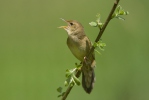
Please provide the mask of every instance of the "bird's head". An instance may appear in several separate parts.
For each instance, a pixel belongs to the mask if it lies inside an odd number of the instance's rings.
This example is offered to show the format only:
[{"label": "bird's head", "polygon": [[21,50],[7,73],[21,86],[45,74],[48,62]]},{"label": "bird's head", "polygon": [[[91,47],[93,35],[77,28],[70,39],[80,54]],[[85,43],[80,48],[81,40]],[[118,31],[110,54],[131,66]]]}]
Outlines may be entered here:
[{"label": "bird's head", "polygon": [[67,31],[68,35],[71,35],[79,33],[82,31],[84,31],[83,28],[83,26],[78,22],[74,20],[65,20],[61,18],[63,21],[67,23],[67,26],[61,26],[58,28],[62,28]]}]

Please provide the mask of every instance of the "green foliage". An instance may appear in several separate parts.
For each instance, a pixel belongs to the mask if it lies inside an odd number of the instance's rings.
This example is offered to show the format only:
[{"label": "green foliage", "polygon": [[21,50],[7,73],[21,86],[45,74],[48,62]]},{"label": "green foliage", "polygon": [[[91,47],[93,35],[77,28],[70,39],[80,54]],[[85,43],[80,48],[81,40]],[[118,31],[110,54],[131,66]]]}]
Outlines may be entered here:
[{"label": "green foliage", "polygon": [[[102,40],[98,40],[100,41],[94,43],[93,46],[96,48],[98,48],[103,51],[104,51],[104,47],[106,46],[106,43],[103,43]],[[102,54],[96,49],[95,50],[98,54]]]},{"label": "green foliage", "polygon": [[66,78],[67,78],[65,82],[64,83],[65,86],[72,85],[70,86],[76,85],[80,85],[80,81],[79,80],[75,75],[75,74],[78,69],[76,68],[72,69],[68,70],[67,68],[66,73]]},{"label": "green foliage", "polygon": [[112,14],[112,18],[117,18],[122,20],[126,20],[122,17],[120,16],[122,15],[128,15],[130,13],[128,11],[124,11],[124,10],[120,5],[118,6],[117,7],[113,15]]},{"label": "green foliage", "polygon": [[57,90],[60,94],[62,91],[62,87],[58,87],[60,88],[57,88]]},{"label": "green foliage", "polygon": [[57,88],[57,91],[62,94],[58,95],[58,97],[60,97],[64,95],[65,93],[66,92],[62,92],[62,87],[58,87],[60,88]]},{"label": "green foliage", "polygon": [[89,23],[92,27],[99,27],[101,29],[103,25],[103,24],[100,19],[101,19],[101,18],[100,14],[97,14],[96,16],[97,18],[95,22],[93,21]]},{"label": "green foliage", "polygon": [[98,26],[97,25],[97,23],[95,22],[90,22],[89,24],[94,27]]},{"label": "green foliage", "polygon": [[[67,68],[65,75],[66,77],[65,83],[64,81],[64,85],[65,87],[70,86],[78,85],[78,86],[82,83],[80,81],[75,75],[78,70],[81,70],[79,69],[83,66],[80,64],[75,63],[76,67],[72,69],[68,70]],[[57,87],[57,91],[62,94],[58,95],[58,97],[59,97],[63,96],[65,92],[62,92],[62,87],[59,87],[58,89]]]},{"label": "green foliage", "polygon": [[[126,20],[122,17],[120,16],[124,15],[128,15],[130,13],[128,11],[124,11],[124,10],[120,5],[118,6],[117,7],[114,13],[115,14],[113,14],[111,19],[116,18],[123,20]],[[101,22],[101,18],[100,14],[97,14],[96,17],[97,18],[96,21],[93,21],[88,24],[91,25],[93,27],[99,27],[99,29],[103,29],[102,28],[104,24],[104,23]]]}]

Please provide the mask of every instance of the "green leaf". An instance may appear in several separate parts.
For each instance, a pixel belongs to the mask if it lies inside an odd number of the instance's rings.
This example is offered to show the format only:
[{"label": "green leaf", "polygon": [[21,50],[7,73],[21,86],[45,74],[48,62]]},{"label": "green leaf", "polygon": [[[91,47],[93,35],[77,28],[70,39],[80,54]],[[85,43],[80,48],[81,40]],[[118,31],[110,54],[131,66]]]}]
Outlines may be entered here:
[{"label": "green leaf", "polygon": [[124,9],[119,5],[118,5],[113,15],[112,14],[112,18],[117,18],[122,20],[126,20],[124,18],[119,15],[128,15],[130,13],[128,11],[124,11]]},{"label": "green leaf", "polygon": [[102,27],[104,24],[105,23],[98,23],[98,25]]},{"label": "green leaf", "polygon": [[127,11],[126,10],[125,15],[128,15],[130,13]]},{"label": "green leaf", "polygon": [[77,69],[78,68],[75,68],[73,69],[68,70],[67,68],[65,76],[68,77],[74,73]]},{"label": "green leaf", "polygon": [[94,49],[100,56],[101,54],[97,49]]},{"label": "green leaf", "polygon": [[61,94],[57,96],[60,97],[64,95],[66,93],[64,92]]},{"label": "green leaf", "polygon": [[79,70],[82,66],[82,64],[79,64],[75,63],[77,69]]},{"label": "green leaf", "polygon": [[73,73],[69,72],[71,71],[67,69],[66,72],[65,76],[68,77]]},{"label": "green leaf", "polygon": [[74,77],[73,77],[77,69],[78,68],[75,68],[73,69],[68,70],[67,68],[66,72],[66,76],[67,78],[64,83],[65,86],[72,85],[74,85],[75,80],[74,82]]},{"label": "green leaf", "polygon": [[74,82],[72,81],[70,84],[71,88],[72,87],[74,86]]},{"label": "green leaf", "polygon": [[118,16],[114,18],[117,18],[124,21],[126,19],[122,18],[124,17]]},{"label": "green leaf", "polygon": [[130,13],[127,11],[121,10],[119,13],[119,15],[128,15]]},{"label": "green leaf", "polygon": [[104,46],[105,48],[106,44],[101,42],[101,44],[99,41],[99,46],[97,46],[101,49],[100,50],[104,51]]},{"label": "green leaf", "polygon": [[58,87],[60,88],[57,88],[57,90],[60,94],[62,91],[62,87]]},{"label": "green leaf", "polygon": [[124,14],[122,15],[128,15],[130,13],[128,11],[124,11]]},{"label": "green leaf", "polygon": [[[104,43],[103,44],[101,40],[99,40],[99,41],[94,43],[93,46],[96,47],[94,48],[99,47],[100,50],[104,51],[104,47],[107,45]],[[99,54],[101,53],[99,51],[95,49],[95,51]]]},{"label": "green leaf", "polygon": [[68,82],[67,79],[64,83],[65,86],[68,86]]},{"label": "green leaf", "polygon": [[73,74],[73,78],[76,84],[79,85],[81,84],[80,80],[74,75]]},{"label": "green leaf", "polygon": [[100,48],[101,47],[105,47],[107,45],[104,43],[99,43]]},{"label": "green leaf", "polygon": [[70,75],[66,80],[64,83],[65,86],[68,86],[72,81],[72,75]]},{"label": "green leaf", "polygon": [[58,95],[58,97],[61,97],[63,95]]},{"label": "green leaf", "polygon": [[100,18],[101,18],[100,14],[97,14],[96,17],[97,17],[96,21],[97,23],[101,23]]},{"label": "green leaf", "polygon": [[98,23],[99,30],[100,29],[103,27],[104,23],[100,23],[102,22]]},{"label": "green leaf", "polygon": [[122,11],[119,11],[119,15],[124,15],[125,11],[124,10],[120,10]]},{"label": "green leaf", "polygon": [[98,43],[94,42],[93,46],[96,48],[97,46],[98,48]]},{"label": "green leaf", "polygon": [[111,19],[115,17],[117,15],[114,13],[111,18]]},{"label": "green leaf", "polygon": [[122,8],[119,4],[116,9],[115,13],[118,14],[119,12]]},{"label": "green leaf", "polygon": [[90,22],[89,24],[93,27],[97,27],[97,23],[95,22]]}]

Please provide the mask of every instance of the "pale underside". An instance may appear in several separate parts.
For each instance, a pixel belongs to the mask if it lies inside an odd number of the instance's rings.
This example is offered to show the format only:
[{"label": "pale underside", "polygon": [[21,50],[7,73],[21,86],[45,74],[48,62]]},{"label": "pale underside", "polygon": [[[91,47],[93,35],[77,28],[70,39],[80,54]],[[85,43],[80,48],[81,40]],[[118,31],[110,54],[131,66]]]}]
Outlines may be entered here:
[{"label": "pale underside", "polygon": [[90,41],[89,40],[86,36],[82,39],[79,39],[78,37],[71,35],[72,36],[68,36],[67,40],[67,44],[69,48],[73,54],[78,60],[83,61],[85,56],[86,56],[90,49],[91,45]]}]

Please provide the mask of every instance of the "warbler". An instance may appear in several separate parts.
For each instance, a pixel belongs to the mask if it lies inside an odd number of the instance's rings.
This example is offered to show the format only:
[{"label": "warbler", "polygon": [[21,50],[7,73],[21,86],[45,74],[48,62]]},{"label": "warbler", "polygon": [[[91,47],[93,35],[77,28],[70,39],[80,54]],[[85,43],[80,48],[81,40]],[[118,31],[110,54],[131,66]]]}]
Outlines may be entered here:
[{"label": "warbler", "polygon": [[93,52],[88,58],[86,57],[90,50],[92,46],[92,45],[89,39],[86,35],[84,31],[84,29],[82,25],[78,22],[74,20],[67,20],[61,19],[68,24],[66,25],[68,26],[61,26],[58,28],[62,28],[67,31],[68,36],[67,40],[67,44],[70,50],[75,57],[82,62],[82,68],[81,66],[82,76],[82,85],[85,91],[89,94],[90,94],[93,88],[95,80],[95,76],[94,69],[96,64],[95,60],[95,56]]}]

